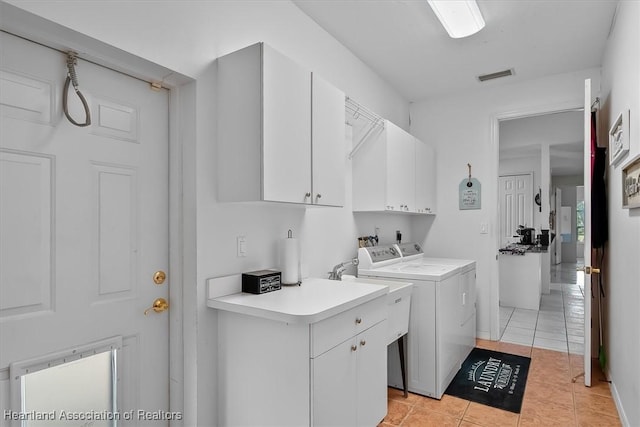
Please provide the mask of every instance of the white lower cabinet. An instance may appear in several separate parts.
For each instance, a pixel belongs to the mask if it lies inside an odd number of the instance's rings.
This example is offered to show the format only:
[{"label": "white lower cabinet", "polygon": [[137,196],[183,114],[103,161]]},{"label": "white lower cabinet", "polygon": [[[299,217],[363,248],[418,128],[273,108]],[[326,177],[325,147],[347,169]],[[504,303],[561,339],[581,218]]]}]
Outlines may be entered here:
[{"label": "white lower cabinet", "polygon": [[218,426],[377,426],[387,413],[387,299],[384,295],[314,323],[289,323],[221,310],[218,313]]},{"label": "white lower cabinet", "polygon": [[376,426],[385,416],[387,411],[386,374],[387,353],[386,348],[386,336],[387,330],[386,321],[382,321],[353,338],[342,343],[312,360],[312,392],[313,406],[312,425],[317,426]]}]

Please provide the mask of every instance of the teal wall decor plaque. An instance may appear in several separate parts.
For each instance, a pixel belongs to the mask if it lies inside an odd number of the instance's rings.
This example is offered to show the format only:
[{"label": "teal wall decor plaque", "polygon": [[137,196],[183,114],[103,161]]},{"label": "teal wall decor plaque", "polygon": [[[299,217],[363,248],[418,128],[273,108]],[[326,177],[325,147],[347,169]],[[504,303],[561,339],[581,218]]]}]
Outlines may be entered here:
[{"label": "teal wall decor plaque", "polygon": [[481,184],[476,178],[464,178],[459,185],[459,209],[464,210],[481,209]]}]

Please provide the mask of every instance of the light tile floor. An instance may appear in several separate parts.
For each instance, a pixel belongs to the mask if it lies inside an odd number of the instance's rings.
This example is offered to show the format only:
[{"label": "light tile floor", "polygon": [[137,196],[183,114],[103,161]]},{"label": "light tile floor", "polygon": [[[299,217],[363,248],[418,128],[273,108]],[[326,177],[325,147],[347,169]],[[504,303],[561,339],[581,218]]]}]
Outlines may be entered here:
[{"label": "light tile floor", "polygon": [[500,317],[501,341],[528,346],[566,352],[573,354],[584,354],[584,286],[581,275],[576,274],[576,267],[582,263],[568,263],[552,266],[551,279],[551,293],[541,295],[540,311],[522,309],[510,307],[500,307]]}]

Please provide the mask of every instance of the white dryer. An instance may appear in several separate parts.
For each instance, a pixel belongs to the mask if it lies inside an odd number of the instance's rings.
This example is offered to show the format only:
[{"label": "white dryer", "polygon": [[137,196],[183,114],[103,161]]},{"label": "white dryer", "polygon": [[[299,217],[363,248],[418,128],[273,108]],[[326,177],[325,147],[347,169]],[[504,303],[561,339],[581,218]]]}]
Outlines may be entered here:
[{"label": "white dryer", "polygon": [[[409,391],[439,399],[444,392],[475,344],[476,321],[475,310],[475,261],[433,258],[425,257],[419,245],[412,243],[406,244],[360,248],[358,252],[358,277],[376,278],[410,282],[414,284],[411,302],[409,329],[407,337],[407,374]],[[390,386],[402,388],[398,357],[388,357],[388,382]],[[388,350],[395,353],[394,348]]]}]

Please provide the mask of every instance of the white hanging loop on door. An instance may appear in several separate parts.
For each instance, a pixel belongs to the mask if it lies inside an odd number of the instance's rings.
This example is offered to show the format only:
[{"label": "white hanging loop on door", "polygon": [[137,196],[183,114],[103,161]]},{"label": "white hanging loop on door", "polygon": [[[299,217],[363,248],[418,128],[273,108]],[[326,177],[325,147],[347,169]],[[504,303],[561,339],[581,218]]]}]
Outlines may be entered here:
[{"label": "white hanging loop on door", "polygon": [[[78,88],[78,82],[75,67],[77,63],[77,58],[75,52],[68,52],[66,62],[68,70],[67,76],[63,90],[63,111],[68,120],[73,124],[80,127],[85,127],[91,125],[91,118],[90,109],[85,98]],[[68,91],[70,82],[72,84],[77,95],[82,102],[85,113],[85,122],[83,123],[76,122],[70,115],[68,111]]]}]

